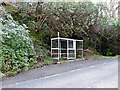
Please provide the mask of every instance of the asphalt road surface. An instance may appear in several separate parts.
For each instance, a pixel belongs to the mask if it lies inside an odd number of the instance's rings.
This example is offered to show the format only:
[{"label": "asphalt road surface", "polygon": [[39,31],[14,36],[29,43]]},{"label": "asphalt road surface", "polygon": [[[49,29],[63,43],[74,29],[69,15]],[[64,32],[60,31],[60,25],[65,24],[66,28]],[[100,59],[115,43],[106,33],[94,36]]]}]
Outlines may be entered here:
[{"label": "asphalt road surface", "polygon": [[5,80],[3,80],[2,84],[3,88],[118,88],[118,62],[119,62],[117,58],[107,58],[107,59],[89,60],[73,62],[63,63],[64,64],[53,65],[45,67],[32,70],[24,72],[19,74],[14,77],[10,77]]}]

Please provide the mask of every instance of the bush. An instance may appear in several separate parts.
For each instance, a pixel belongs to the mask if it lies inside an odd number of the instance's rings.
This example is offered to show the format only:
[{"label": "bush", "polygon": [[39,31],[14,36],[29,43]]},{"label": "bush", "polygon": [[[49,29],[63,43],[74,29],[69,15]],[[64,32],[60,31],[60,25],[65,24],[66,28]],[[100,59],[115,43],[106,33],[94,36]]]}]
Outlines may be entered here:
[{"label": "bush", "polygon": [[53,58],[48,57],[44,62],[48,64],[51,64],[53,60],[51,59]]},{"label": "bush", "polygon": [[[29,58],[27,58],[31,55],[34,55],[35,53],[34,46],[33,48],[33,43],[30,37],[28,36],[29,32],[30,31],[26,30],[26,26],[25,24],[21,25],[17,22],[13,20],[12,16],[8,14],[5,14],[4,17],[5,18],[1,17],[0,18],[0,46],[2,46],[0,50],[0,57],[1,55],[0,59],[1,63],[0,67],[2,71],[2,73],[5,73],[6,75],[13,74],[17,73],[23,70],[28,70],[28,67],[33,65],[30,63],[29,62]],[[32,61],[31,58],[30,60]]]},{"label": "bush", "polygon": [[36,53],[34,57],[34,59],[38,62],[43,62],[49,58],[48,56],[50,56],[50,51],[45,48],[42,46],[35,44],[34,48],[35,46],[35,51]]}]

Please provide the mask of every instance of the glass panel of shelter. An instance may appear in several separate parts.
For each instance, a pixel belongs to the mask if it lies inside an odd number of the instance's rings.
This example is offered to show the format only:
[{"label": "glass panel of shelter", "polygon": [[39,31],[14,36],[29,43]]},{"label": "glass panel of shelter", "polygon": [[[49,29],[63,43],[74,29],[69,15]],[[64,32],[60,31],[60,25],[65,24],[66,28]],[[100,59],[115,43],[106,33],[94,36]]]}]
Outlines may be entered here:
[{"label": "glass panel of shelter", "polygon": [[83,41],[76,41],[76,58],[84,57],[83,56]]},{"label": "glass panel of shelter", "polygon": [[56,40],[52,40],[52,44],[50,45],[52,45],[51,52],[52,52],[51,57],[54,59],[58,59],[58,39],[54,39]]},{"label": "glass panel of shelter", "polygon": [[76,58],[76,41],[74,40],[68,40],[68,59],[72,59]]},{"label": "glass panel of shelter", "polygon": [[67,58],[67,40],[60,39],[60,59],[62,57]]},{"label": "glass panel of shelter", "polygon": [[58,39],[54,40],[52,40],[52,48],[58,48]]}]

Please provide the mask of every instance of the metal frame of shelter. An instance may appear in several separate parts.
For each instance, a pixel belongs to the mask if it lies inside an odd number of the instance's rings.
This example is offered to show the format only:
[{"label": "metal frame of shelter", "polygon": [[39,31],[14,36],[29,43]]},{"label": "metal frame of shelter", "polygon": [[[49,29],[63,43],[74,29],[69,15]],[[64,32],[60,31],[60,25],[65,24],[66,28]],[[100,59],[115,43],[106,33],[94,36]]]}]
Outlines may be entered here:
[{"label": "metal frame of shelter", "polygon": [[59,37],[59,31],[58,33],[58,37],[56,38],[51,38],[51,58],[55,59],[59,59],[58,60],[63,57],[63,58],[70,59],[76,59],[77,55],[81,55],[82,58],[83,56],[83,40],[78,40],[74,39],[64,38]]}]

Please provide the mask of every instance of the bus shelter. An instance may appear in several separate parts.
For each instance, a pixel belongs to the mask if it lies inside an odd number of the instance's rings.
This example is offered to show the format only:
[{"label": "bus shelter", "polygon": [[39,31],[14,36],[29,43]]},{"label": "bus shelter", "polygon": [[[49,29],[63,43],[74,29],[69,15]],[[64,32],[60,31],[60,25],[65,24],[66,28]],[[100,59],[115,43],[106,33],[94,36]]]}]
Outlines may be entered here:
[{"label": "bus shelter", "polygon": [[59,37],[59,33],[58,32],[58,37],[56,38],[51,38],[51,58],[56,59],[60,60],[58,59],[62,58],[69,59],[74,59],[78,58],[83,57],[83,40],[78,40],[74,39],[64,38]]}]

